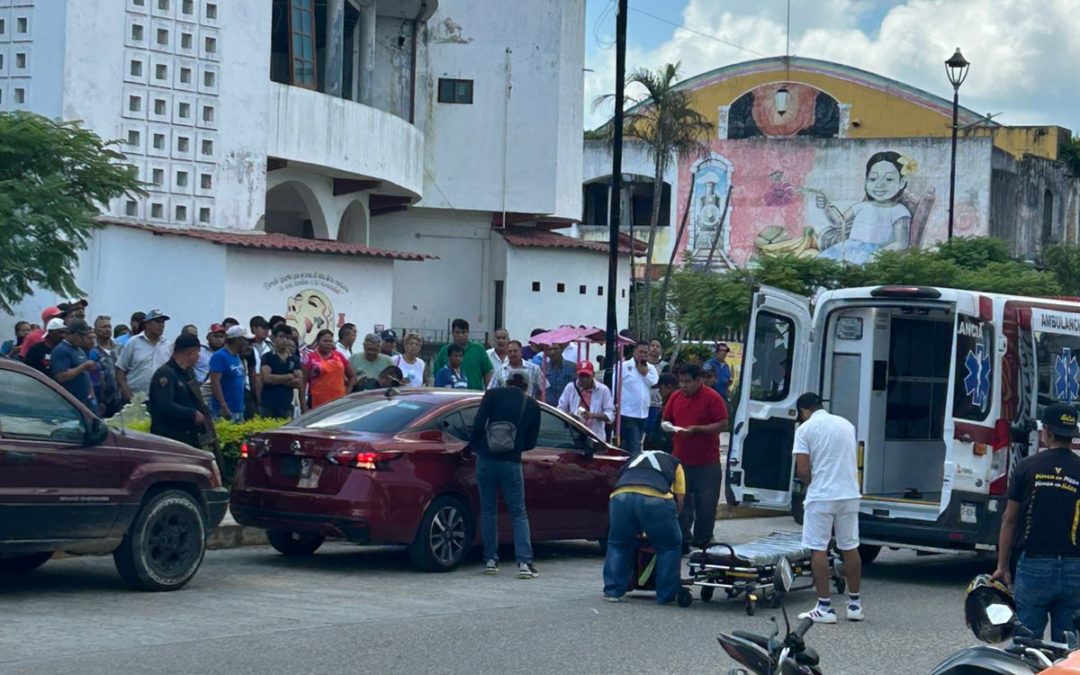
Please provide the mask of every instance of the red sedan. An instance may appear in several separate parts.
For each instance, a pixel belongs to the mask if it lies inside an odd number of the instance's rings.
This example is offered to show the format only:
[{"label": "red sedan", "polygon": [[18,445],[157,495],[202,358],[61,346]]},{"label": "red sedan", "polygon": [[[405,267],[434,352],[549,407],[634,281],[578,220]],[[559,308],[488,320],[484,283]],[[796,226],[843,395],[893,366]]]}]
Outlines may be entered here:
[{"label": "red sedan", "polygon": [[[309,555],[328,538],[341,538],[360,544],[405,544],[415,565],[430,572],[455,569],[478,539],[479,498],[475,477],[475,456],[468,448],[469,433],[481,399],[478,392],[411,389],[350,396],[314,410],[278,430],[257,434],[247,445],[232,487],[231,509],[237,523],[267,529],[270,543],[285,555]],[[578,421],[544,404],[537,448],[522,455],[526,500],[533,541],[606,538],[608,526],[608,499],[626,454],[597,438]],[[511,542],[510,517],[500,507],[499,536]]]}]

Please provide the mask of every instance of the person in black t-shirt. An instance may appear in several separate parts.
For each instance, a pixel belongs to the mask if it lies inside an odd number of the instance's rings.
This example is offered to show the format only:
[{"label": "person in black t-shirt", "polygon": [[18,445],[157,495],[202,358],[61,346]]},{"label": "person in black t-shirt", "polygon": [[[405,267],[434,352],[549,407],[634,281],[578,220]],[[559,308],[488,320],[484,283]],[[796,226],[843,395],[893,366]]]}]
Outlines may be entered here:
[{"label": "person in black t-shirt", "polygon": [[59,318],[49,319],[44,338],[29,349],[23,362],[52,378],[51,367],[51,353],[54,347],[65,339],[67,330],[64,320]]},{"label": "person in black t-shirt", "polygon": [[1009,480],[1008,501],[1002,520],[998,548],[998,565],[993,577],[1009,584],[1011,549],[1015,543],[1020,556],[1016,568],[1016,577],[1013,589],[1020,621],[1038,637],[1043,636],[1049,616],[1052,641],[1065,642],[1065,630],[1071,630],[1071,617],[1080,607],[1080,459],[1071,449],[1072,439],[1078,435],[1076,407],[1067,404],[1056,403],[1046,406],[1038,441],[1045,449],[1018,462]]},{"label": "person in black t-shirt", "polygon": [[[261,389],[261,402],[258,413],[264,417],[291,419],[294,415],[293,400],[295,390],[303,391],[303,374],[299,357],[292,350],[292,329],[282,323],[273,328],[273,352],[267,352],[262,356],[260,369]],[[301,411],[306,413],[306,403],[301,395]]]}]

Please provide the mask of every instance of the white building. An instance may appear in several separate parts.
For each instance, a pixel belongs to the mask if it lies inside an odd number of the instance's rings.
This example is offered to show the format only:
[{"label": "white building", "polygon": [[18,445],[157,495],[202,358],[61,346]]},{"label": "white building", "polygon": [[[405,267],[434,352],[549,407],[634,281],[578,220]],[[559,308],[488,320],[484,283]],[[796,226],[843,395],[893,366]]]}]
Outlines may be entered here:
[{"label": "white building", "polygon": [[[109,208],[108,224],[83,259],[78,279],[91,301],[90,313],[111,313],[116,321],[134,310],[162,307],[181,323],[206,324],[228,314],[285,314],[290,301],[308,289],[324,293],[334,325],[351,320],[363,331],[382,325],[440,334],[459,316],[481,333],[509,323],[517,335],[533,324],[604,323],[606,298],[594,287],[606,280],[606,260],[594,246],[566,245],[549,229],[571,225],[581,215],[584,29],[584,0],[531,0],[526,3],[464,0],[0,0],[0,109],[29,109],[54,118],[79,119],[104,138],[117,138],[148,187],[148,196],[117,199]],[[515,244],[502,233],[507,224],[516,232],[535,227],[532,245]],[[40,293],[19,311],[28,318],[57,299]],[[199,277],[199,293],[180,291],[192,276]],[[624,255],[619,294],[625,293],[629,265]],[[321,240],[318,246],[303,248],[289,238]],[[339,282],[307,285],[321,273]],[[164,280],[133,284],[135,274]],[[132,265],[134,260],[157,260],[157,265]],[[230,289],[208,303],[217,288]]]}]

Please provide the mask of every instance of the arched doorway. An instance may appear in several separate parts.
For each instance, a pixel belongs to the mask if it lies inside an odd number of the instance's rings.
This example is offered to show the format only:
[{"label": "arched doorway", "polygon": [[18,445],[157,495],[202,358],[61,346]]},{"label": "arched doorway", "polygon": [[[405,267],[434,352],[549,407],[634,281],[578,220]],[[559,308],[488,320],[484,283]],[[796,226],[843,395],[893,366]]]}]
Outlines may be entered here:
[{"label": "arched doorway", "polygon": [[307,238],[328,239],[329,235],[325,216],[312,189],[301,181],[287,181],[276,186],[267,191],[264,230],[269,233],[279,233],[297,237]]},{"label": "arched doorway", "polygon": [[363,200],[358,199],[351,202],[342,215],[338,231],[338,240],[347,243],[370,245],[369,227],[370,223],[368,208]]}]

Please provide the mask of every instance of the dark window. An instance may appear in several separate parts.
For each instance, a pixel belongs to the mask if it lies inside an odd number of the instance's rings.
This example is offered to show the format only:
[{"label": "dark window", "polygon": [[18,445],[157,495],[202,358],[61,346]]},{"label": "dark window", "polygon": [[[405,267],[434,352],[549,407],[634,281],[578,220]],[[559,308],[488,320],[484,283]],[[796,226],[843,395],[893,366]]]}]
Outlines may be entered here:
[{"label": "dark window", "polygon": [[604,294],[604,287],[602,286],[598,286],[597,289],[597,295],[599,296],[603,296]]},{"label": "dark window", "polygon": [[587,286],[585,285],[580,285],[579,288],[579,293],[583,295],[587,294]]},{"label": "dark window", "polygon": [[751,370],[751,382],[750,399],[760,401],[780,401],[787,397],[790,386],[791,363],[789,358],[793,352],[795,336],[795,328],[792,319],[767,312],[758,312],[754,329],[753,360]]},{"label": "dark window", "polygon": [[289,26],[290,38],[291,84],[297,86],[316,90],[315,19],[314,0],[290,0]]},{"label": "dark window", "polygon": [[994,331],[991,323],[960,315],[957,326],[954,370],[955,368],[955,380],[953,417],[976,421],[984,421],[989,413],[993,396]]},{"label": "dark window", "polygon": [[557,285],[556,289],[558,293],[564,293],[565,291],[565,284],[563,283],[557,283]]},{"label": "dark window", "polygon": [[610,186],[608,182],[594,182],[583,185],[583,208],[582,225],[608,225],[608,215]]},{"label": "dark window", "polygon": [[438,423],[440,430],[466,443],[470,441],[472,425],[478,410],[478,406],[471,406],[461,410],[455,411],[441,418]]},{"label": "dark window", "polygon": [[[632,183],[631,202],[631,223],[636,227],[644,227],[651,226],[651,221],[653,205],[653,183]],[[670,205],[671,191],[669,183],[662,183],[661,201],[658,222],[658,227],[666,227],[670,225]]]},{"label": "dark window", "polygon": [[887,391],[885,440],[940,440],[943,435],[949,361],[952,355],[951,343],[952,327],[949,323],[894,317],[891,324]]},{"label": "dark window", "polygon": [[83,417],[76,408],[51,388],[27,375],[3,369],[0,373],[0,433],[4,437],[48,441],[62,443],[83,443],[86,431]]},{"label": "dark window", "polygon": [[471,80],[440,78],[438,82],[438,102],[444,103],[473,104],[473,81]]},{"label": "dark window", "polygon": [[570,427],[566,421],[544,410],[541,414],[541,421],[537,444],[537,449],[556,449],[575,450],[579,449],[578,440],[579,433]]},{"label": "dark window", "polygon": [[1054,204],[1054,194],[1049,190],[1045,190],[1043,200],[1042,227],[1042,245],[1048,245],[1053,242],[1053,228],[1054,220],[1053,216]]},{"label": "dark window", "polygon": [[539,292],[541,289],[541,283],[537,281],[533,281],[535,282],[532,282],[532,291],[535,292]]},{"label": "dark window", "polygon": [[387,399],[383,397],[356,399],[342,399],[323,406],[293,422],[289,426],[304,428],[354,432],[381,433],[396,433],[408,427],[412,422],[430,409],[432,405],[403,398]]}]

